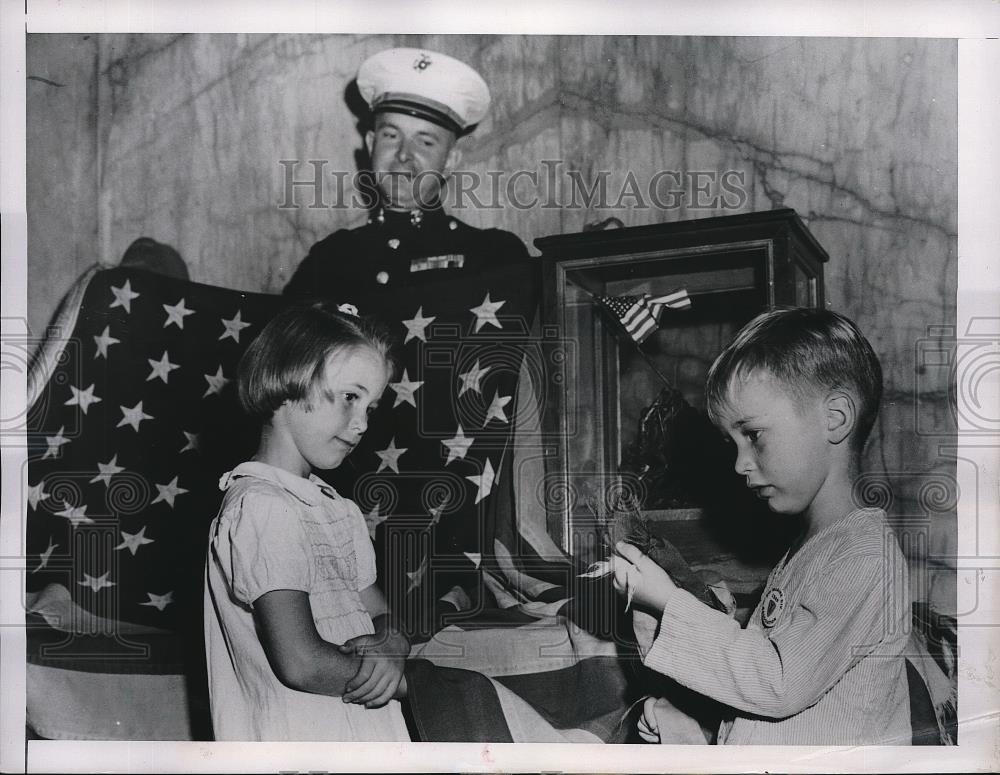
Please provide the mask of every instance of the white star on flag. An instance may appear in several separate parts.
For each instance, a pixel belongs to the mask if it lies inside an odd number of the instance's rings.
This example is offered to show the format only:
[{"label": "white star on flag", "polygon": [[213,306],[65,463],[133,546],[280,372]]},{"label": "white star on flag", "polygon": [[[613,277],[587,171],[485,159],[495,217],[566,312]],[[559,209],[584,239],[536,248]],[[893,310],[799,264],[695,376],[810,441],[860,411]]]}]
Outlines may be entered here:
[{"label": "white star on flag", "polygon": [[371,537],[374,541],[377,526],[383,522],[388,518],[388,514],[382,515],[380,512],[380,507],[377,503],[371,511],[364,515],[364,518]]},{"label": "white star on flag", "polygon": [[182,432],[186,439],[186,445],[179,451],[182,453],[191,450],[200,451],[200,435],[196,433],[190,433],[186,431],[182,431]]},{"label": "white star on flag", "polygon": [[45,568],[53,552],[58,546],[58,545],[52,542],[50,537],[47,549],[39,555],[40,559],[39,565],[32,569],[31,573],[34,573]]},{"label": "white star on flag", "polygon": [[145,380],[149,381],[159,377],[165,384],[169,384],[168,379],[170,371],[179,368],[179,364],[174,364],[169,361],[167,349],[163,353],[159,360],[147,359],[152,370]]},{"label": "white star on flag", "polygon": [[496,419],[504,423],[509,423],[509,419],[504,412],[504,408],[512,400],[510,396],[505,396],[501,397],[497,391],[487,411],[483,424],[484,428],[489,423],[491,419]]},{"label": "white star on flag", "polygon": [[411,319],[401,321],[408,331],[404,339],[404,344],[408,343],[411,339],[416,338],[426,342],[426,337],[425,330],[437,317],[422,317],[422,306],[419,307],[415,316]]},{"label": "white star on flag", "polygon": [[473,483],[477,488],[477,492],[475,500],[476,505],[489,495],[496,480],[496,476],[490,460],[487,458],[482,474],[474,476],[466,476],[465,478]]},{"label": "white star on flag", "polygon": [[241,310],[238,310],[235,316],[231,319],[221,318],[221,322],[225,329],[223,333],[219,336],[219,340],[229,337],[239,344],[240,340],[240,332],[252,324],[243,322],[241,318]]},{"label": "white star on flag", "polygon": [[110,326],[106,326],[101,335],[93,337],[97,349],[95,355],[95,359],[102,357],[107,358],[109,345],[119,343],[121,341],[109,335]]},{"label": "white star on flag", "polygon": [[203,374],[209,385],[202,397],[203,398],[213,394],[219,394],[230,380],[224,377],[221,365],[220,364],[215,375]]},{"label": "white star on flag", "polygon": [[139,297],[141,294],[131,291],[130,280],[126,280],[122,287],[110,287],[115,299],[110,305],[109,309],[119,306],[124,308],[126,312],[130,314],[130,305],[132,300]]},{"label": "white star on flag", "polygon": [[174,506],[174,500],[177,495],[186,493],[189,491],[178,486],[178,476],[175,476],[170,482],[164,485],[158,484],[154,484],[158,491],[158,495],[150,504],[154,504],[161,501],[165,501],[172,509]]},{"label": "white star on flag", "polygon": [[190,310],[186,308],[186,301],[183,297],[177,304],[173,305],[162,304],[162,307],[167,314],[167,318],[162,326],[165,328],[174,323],[180,329],[184,329],[184,319],[187,315],[194,314],[194,310]]},{"label": "white star on flag", "polygon": [[97,462],[99,473],[90,480],[89,483],[103,482],[106,486],[109,486],[111,477],[125,470],[125,468],[117,465],[117,454],[112,457],[108,464]]},{"label": "white star on flag", "polygon": [[90,405],[101,401],[102,399],[92,394],[96,385],[92,384],[86,389],[81,390],[71,385],[72,397],[66,401],[64,405],[68,406],[73,405],[78,405],[81,411],[86,415]]},{"label": "white star on flag", "polygon": [[64,509],[53,513],[57,516],[61,516],[69,520],[74,528],[79,526],[79,524],[84,523],[92,524],[95,521],[85,516],[86,512],[87,506],[75,507],[70,506],[69,501],[64,501]]},{"label": "white star on flag", "polygon": [[385,450],[375,451],[381,461],[376,473],[381,472],[384,468],[389,468],[395,473],[399,474],[398,461],[399,457],[408,450],[405,448],[395,448],[394,436],[389,445]]},{"label": "white star on flag", "polygon": [[489,371],[491,367],[479,368],[479,360],[477,359],[472,369],[459,375],[462,385],[459,391],[459,397],[469,390],[480,392],[480,382],[483,377]]},{"label": "white star on flag", "polygon": [[143,402],[139,401],[135,407],[127,408],[124,406],[119,406],[124,416],[116,426],[119,427],[130,425],[137,433],[139,430],[139,426],[142,421],[147,420],[154,419],[154,417],[143,412]]},{"label": "white star on flag", "polygon": [[389,383],[395,392],[396,396],[393,408],[397,407],[401,404],[406,403],[416,407],[414,393],[425,383],[422,381],[410,381],[408,375],[407,371],[404,367],[402,378],[400,382],[393,383]]},{"label": "white star on flag", "polygon": [[477,333],[482,329],[484,325],[489,324],[499,329],[503,327],[497,319],[496,312],[507,302],[503,300],[491,302],[489,293],[487,293],[481,305],[468,310],[476,315],[476,321],[474,331]]},{"label": "white star on flag", "polygon": [[119,545],[114,547],[115,550],[128,549],[134,557],[140,546],[154,542],[154,539],[149,539],[144,536],[146,525],[138,533],[132,534],[120,530],[123,540]]},{"label": "white star on flag", "polygon": [[59,430],[55,436],[46,436],[47,449],[42,458],[43,460],[50,457],[55,457],[60,447],[71,440],[63,435],[65,427],[61,426]]},{"label": "white star on flag", "polygon": [[37,485],[32,486],[28,486],[27,497],[28,502],[33,510],[36,510],[39,502],[47,499],[50,497],[49,493],[44,493],[44,481],[40,481]]},{"label": "white star on flag", "polygon": [[445,465],[456,459],[464,459],[469,448],[474,442],[474,438],[465,436],[461,425],[459,425],[455,436],[442,442],[449,452]]},{"label": "white star on flag", "polygon": [[428,510],[432,518],[429,524],[431,526],[437,525],[444,510],[448,504],[448,499],[438,505]]},{"label": "white star on flag", "polygon": [[95,593],[99,591],[103,588],[115,586],[115,583],[107,580],[110,572],[106,572],[97,578],[84,572],[84,581],[76,582],[81,586],[89,587]]},{"label": "white star on flag", "polygon": [[422,584],[428,565],[428,557],[425,555],[416,571],[406,573],[409,580],[407,592],[408,593]]},{"label": "white star on flag", "polygon": [[163,595],[157,595],[153,593],[146,592],[149,601],[141,603],[138,605],[156,607],[159,611],[163,611],[165,607],[173,602],[172,597],[173,592],[172,590]]}]

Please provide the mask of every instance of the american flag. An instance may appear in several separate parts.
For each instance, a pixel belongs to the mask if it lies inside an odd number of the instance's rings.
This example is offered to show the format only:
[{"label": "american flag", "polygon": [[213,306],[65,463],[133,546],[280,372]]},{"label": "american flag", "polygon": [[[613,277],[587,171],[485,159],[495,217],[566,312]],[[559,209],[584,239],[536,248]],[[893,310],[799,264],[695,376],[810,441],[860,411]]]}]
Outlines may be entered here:
[{"label": "american flag", "polygon": [[63,347],[46,384],[32,407],[29,421],[28,520],[28,591],[55,584],[68,588],[72,601],[83,610],[112,621],[173,630],[181,629],[200,598],[206,531],[221,498],[217,484],[220,474],[253,452],[256,436],[236,405],[234,380],[240,356],[262,325],[286,303],[277,296],[244,293],[181,281],[135,270],[114,269],[96,273],[88,284],[73,330],[60,332]]},{"label": "american flag", "polygon": [[496,569],[496,538],[519,560],[527,556],[537,570],[567,577],[572,569],[564,557],[541,558],[518,539],[514,515],[513,434],[519,412],[531,415],[537,407],[518,405],[518,387],[522,374],[533,375],[535,393],[542,395],[548,372],[544,362],[549,355],[531,331],[540,292],[539,268],[531,262],[492,269],[474,276],[436,278],[430,271],[426,280],[411,288],[384,288],[372,298],[349,299],[361,309],[391,322],[400,336],[401,371],[389,386],[359,446],[344,465],[324,476],[341,492],[353,497],[366,517],[376,545],[380,583],[412,640],[425,639],[461,612],[497,606],[485,580],[491,568]]},{"label": "american flag", "polygon": [[[206,697],[182,703],[170,701],[204,680],[201,600],[208,526],[221,501],[218,477],[254,452],[257,432],[238,409],[234,389],[235,368],[248,343],[286,302],[277,296],[245,293],[119,268],[95,272],[58,330],[50,333],[29,381],[42,386],[29,411],[26,521],[29,724],[42,737],[124,738],[153,733],[156,739],[183,739],[208,716]],[[157,706],[122,699],[142,696],[158,697]]]},{"label": "american flag", "polygon": [[657,330],[662,313],[664,309],[682,310],[691,307],[691,301],[686,290],[681,289],[664,295],[654,297],[649,294],[637,295],[610,296],[596,295],[593,299],[598,306],[608,311],[636,343],[641,344]]},{"label": "american flag", "polygon": [[[196,672],[201,655],[202,583],[208,527],[221,501],[218,478],[254,453],[257,429],[240,413],[235,394],[236,367],[243,352],[265,323],[290,301],[279,296],[245,293],[118,268],[97,272],[88,282],[78,311],[30,412],[26,550],[29,615],[29,663],[48,668],[120,673]],[[402,362],[360,446],[328,479],[361,507],[376,543],[381,584],[413,636],[427,639],[461,608],[499,607],[483,578],[497,571],[497,546],[510,566],[529,564],[534,573],[565,582],[575,569],[564,557],[540,557],[518,537],[513,515],[512,432],[517,411],[517,386],[524,360],[535,361],[527,372],[545,372],[530,332],[539,291],[536,266],[516,265],[457,280],[431,278],[418,288],[385,290],[375,298],[343,298],[398,333]],[[566,601],[567,593],[550,591],[545,600]]]}]

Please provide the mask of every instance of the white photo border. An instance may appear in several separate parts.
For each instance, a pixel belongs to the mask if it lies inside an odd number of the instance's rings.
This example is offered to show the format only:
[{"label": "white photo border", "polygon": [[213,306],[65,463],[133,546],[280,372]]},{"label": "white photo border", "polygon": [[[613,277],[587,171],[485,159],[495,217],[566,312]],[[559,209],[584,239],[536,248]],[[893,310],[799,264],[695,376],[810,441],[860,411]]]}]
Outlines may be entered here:
[{"label": "white photo border", "polygon": [[[995,127],[1000,126],[1000,2],[963,0],[951,3],[910,0],[823,2],[653,2],[589,0],[495,3],[473,13],[466,2],[436,0],[418,3],[384,0],[373,15],[373,4],[352,0],[337,3],[303,2],[152,0],[64,0],[0,0],[2,69],[0,127],[4,336],[27,318],[25,163],[25,32],[172,32],[507,33],[923,37],[958,38],[959,156],[958,331],[979,319],[999,325],[1000,155]],[[492,744],[258,744],[24,741],[25,710],[22,515],[26,450],[4,446],[0,562],[0,680],[3,686],[0,720],[0,767],[1,771],[130,772],[448,771],[715,772],[743,770],[895,772],[990,771],[1000,767],[1000,639],[1000,583],[1000,521],[995,486],[999,478],[997,440],[962,440],[959,447],[959,593],[961,670],[959,678],[960,745],[950,748],[691,747]],[[2,396],[5,418],[24,411],[25,374],[3,366]],[[979,513],[980,529],[969,521]]]}]

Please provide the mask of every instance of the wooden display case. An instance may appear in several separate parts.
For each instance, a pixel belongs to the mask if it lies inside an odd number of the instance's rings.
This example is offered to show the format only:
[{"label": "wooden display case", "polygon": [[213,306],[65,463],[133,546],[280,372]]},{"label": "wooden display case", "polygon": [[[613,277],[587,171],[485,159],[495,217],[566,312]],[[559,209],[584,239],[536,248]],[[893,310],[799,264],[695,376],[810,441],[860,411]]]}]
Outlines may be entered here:
[{"label": "wooden display case", "polygon": [[[534,241],[544,260],[545,286],[542,321],[568,345],[559,378],[549,382],[545,416],[547,430],[556,440],[556,453],[548,473],[559,480],[562,496],[548,508],[548,531],[565,550],[579,552],[583,540],[591,543],[596,502],[630,486],[621,471],[623,450],[636,440],[640,416],[667,382],[676,387],[694,409],[704,410],[703,387],[709,365],[737,330],[759,312],[777,305],[820,307],[824,304],[823,266],[829,257],[792,209],[767,211],[638,227],[544,237]],[[594,303],[594,296],[658,295],[685,288],[693,301],[688,311],[665,311],[659,329],[639,347]],[[700,516],[699,504],[679,502],[663,508],[646,508],[647,516],[655,519],[692,520]]]}]

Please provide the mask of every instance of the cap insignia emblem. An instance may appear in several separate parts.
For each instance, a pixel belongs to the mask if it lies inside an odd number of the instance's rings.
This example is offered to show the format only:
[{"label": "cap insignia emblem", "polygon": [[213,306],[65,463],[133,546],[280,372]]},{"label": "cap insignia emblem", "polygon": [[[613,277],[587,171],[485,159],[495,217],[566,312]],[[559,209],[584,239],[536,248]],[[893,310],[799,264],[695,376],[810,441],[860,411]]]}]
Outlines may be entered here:
[{"label": "cap insignia emblem", "polygon": [[413,69],[420,71],[426,70],[432,63],[432,61],[428,55],[422,52],[420,56],[413,64]]}]

